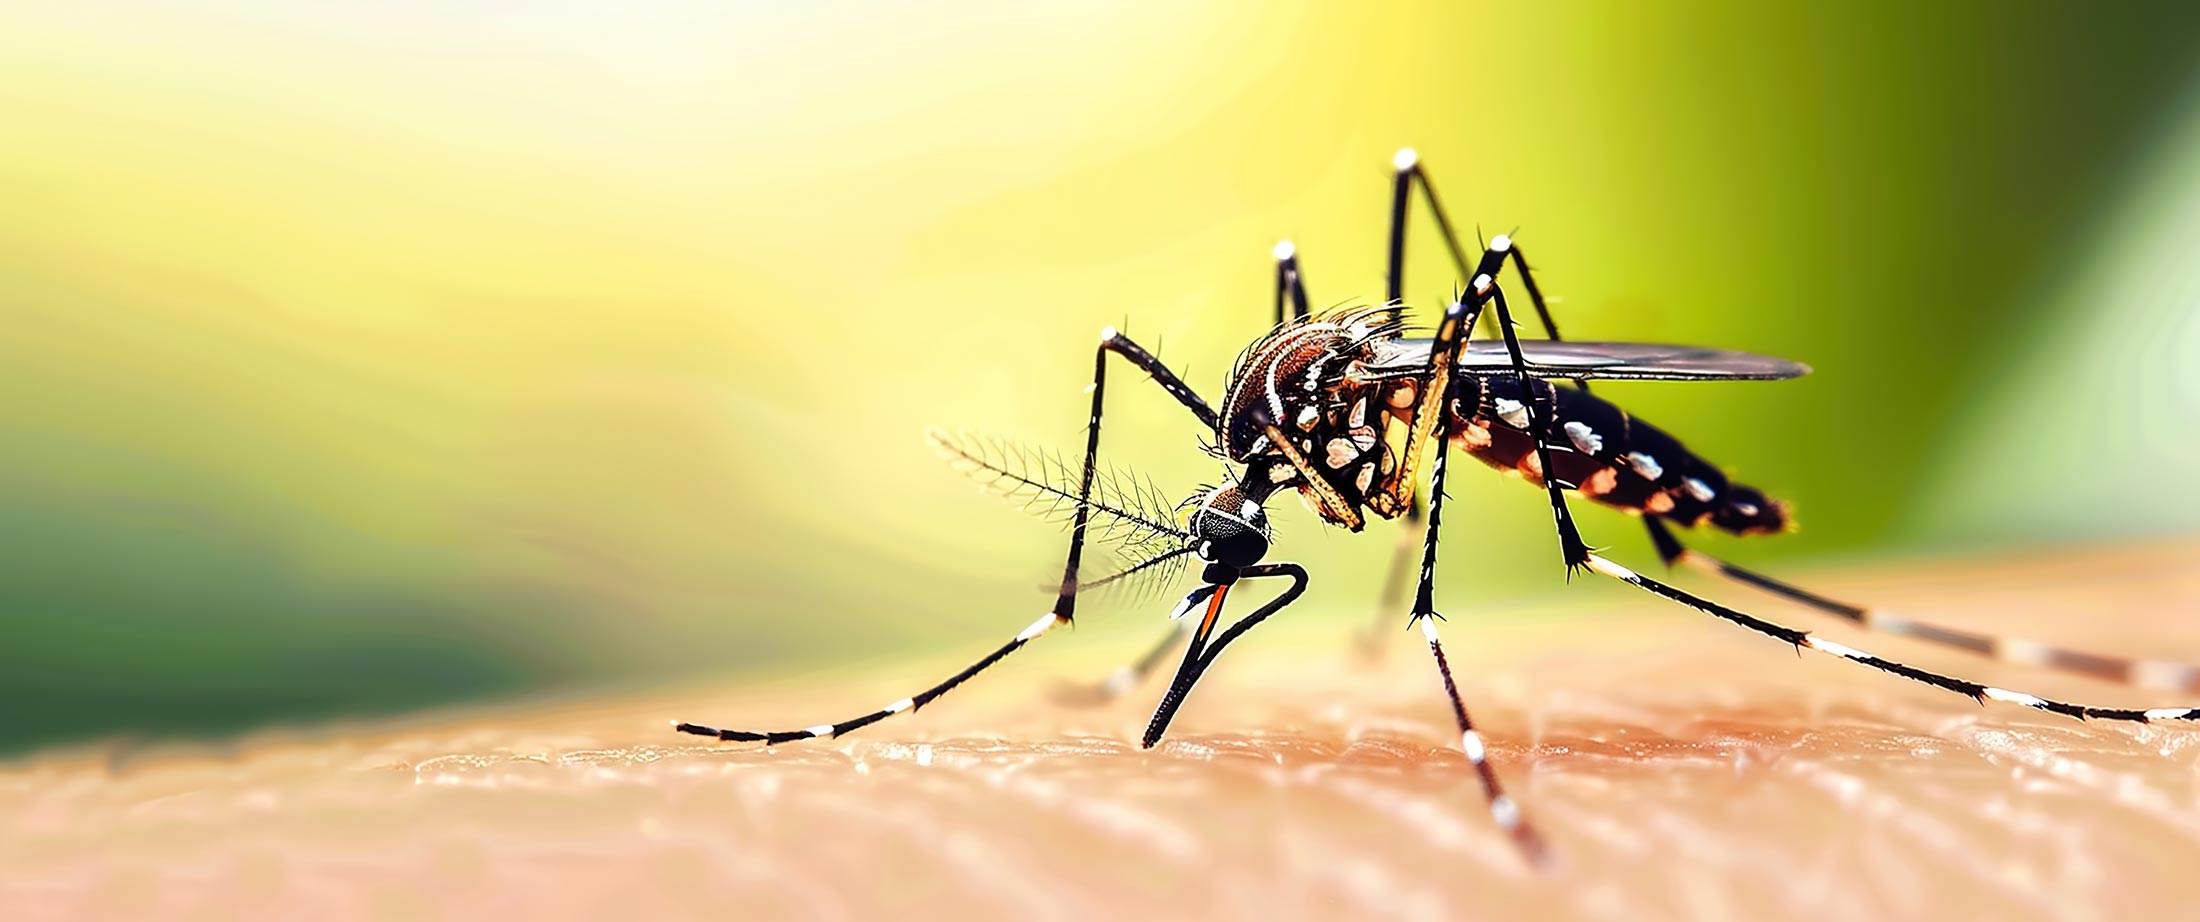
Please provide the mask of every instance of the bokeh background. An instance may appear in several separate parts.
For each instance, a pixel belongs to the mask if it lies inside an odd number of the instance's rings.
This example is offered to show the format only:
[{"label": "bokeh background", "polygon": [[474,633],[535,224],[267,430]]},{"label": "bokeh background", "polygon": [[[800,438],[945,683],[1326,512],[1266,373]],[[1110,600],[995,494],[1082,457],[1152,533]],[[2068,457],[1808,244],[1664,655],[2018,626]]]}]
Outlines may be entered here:
[{"label": "bokeh background", "polygon": [[[787,672],[984,647],[1030,620],[1061,549],[1056,531],[978,495],[922,441],[931,424],[1074,445],[1097,328],[1120,325],[1214,394],[1233,354],[1267,324],[1271,244],[1296,240],[1317,302],[1379,298],[1388,162],[1398,146],[1417,147],[1461,222],[1518,233],[1575,337],[1715,343],[1805,360],[1818,374],[1782,384],[1610,386],[1611,394],[1798,508],[1800,533],[1718,551],[1782,565],[2078,542],[2163,540],[2200,526],[2200,264],[2200,17],[2189,5],[2004,3],[1767,5],[964,4],[91,2],[0,7],[0,752],[89,738],[203,735],[448,704]],[[1458,478],[1441,608],[1488,618],[1564,588],[1540,498],[1479,473]],[[1286,502],[1279,552],[1315,565],[1308,615],[1341,633],[1363,620],[1393,540],[1326,532]],[[1156,393],[1112,388],[1107,455],[1183,492],[1218,475],[1189,420]],[[1421,225],[1408,298],[1435,304],[1455,281]],[[1143,634],[1166,600],[1098,606],[1079,633]],[[1651,559],[1631,524],[1593,511],[1584,528],[1626,561]]]}]

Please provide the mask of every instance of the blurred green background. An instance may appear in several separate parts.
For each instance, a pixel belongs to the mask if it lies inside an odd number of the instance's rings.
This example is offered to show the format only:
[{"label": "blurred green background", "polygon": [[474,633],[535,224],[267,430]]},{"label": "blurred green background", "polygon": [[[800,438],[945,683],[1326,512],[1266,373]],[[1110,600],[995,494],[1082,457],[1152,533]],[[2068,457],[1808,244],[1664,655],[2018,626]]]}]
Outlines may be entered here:
[{"label": "blurred green background", "polygon": [[[2007,3],[1766,5],[1137,5],[716,3],[332,4],[221,0],[186,5],[95,0],[0,8],[0,727],[0,751],[89,736],[204,733],[549,690],[585,691],[988,646],[1040,608],[1060,536],[973,492],[920,438],[935,423],[1070,447],[1079,436],[1095,331],[1119,324],[1214,394],[1233,354],[1267,323],[1271,244],[1296,240],[1318,303],[1378,297],[1390,153],[1418,147],[1458,219],[1493,232],[1516,229],[1574,337],[1701,342],[1796,357],[1819,373],[1782,385],[1613,385],[1608,392],[1798,509],[1802,532],[1721,551],[1781,563],[2191,532],[2197,522],[2200,331],[2200,18],[2189,5]],[[1492,475],[1459,476],[1444,609],[1487,614],[1563,588],[1540,498]],[[1107,454],[1183,491],[1218,476],[1189,420],[1156,393],[1113,388]],[[1361,622],[1393,540],[1326,533],[1287,501],[1279,553],[1316,564],[1312,610],[1344,631]],[[1455,281],[1421,226],[1408,299],[1435,304]],[[1650,560],[1631,524],[1593,511],[1583,526],[1624,560]],[[1165,601],[1085,621],[1153,620]]]}]

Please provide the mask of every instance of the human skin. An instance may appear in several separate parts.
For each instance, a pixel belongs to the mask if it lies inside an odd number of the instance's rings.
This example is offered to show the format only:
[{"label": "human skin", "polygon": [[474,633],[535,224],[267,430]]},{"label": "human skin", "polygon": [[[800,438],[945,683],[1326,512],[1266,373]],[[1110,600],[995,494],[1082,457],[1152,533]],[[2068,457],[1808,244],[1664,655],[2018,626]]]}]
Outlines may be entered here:
[{"label": "human skin", "polygon": [[[1155,917],[1667,919],[1864,918],[2116,919],[2180,915],[2200,899],[2200,727],[2083,723],[2000,703],[1987,706],[1753,636],[1603,581],[1568,589],[1568,610],[1545,617],[1478,620],[1459,611],[1444,625],[1447,647],[1499,773],[1552,844],[1554,866],[1532,870],[1484,812],[1424,649],[1404,631],[1377,664],[1351,655],[1345,612],[1250,634],[1209,675],[1160,747],[1136,746],[1158,682],[1108,707],[1068,710],[1050,703],[1053,676],[1088,676],[1140,639],[1132,630],[1059,632],[934,705],[839,739],[763,749],[671,735],[669,717],[773,728],[853,715],[927,684],[960,662],[877,663],[855,672],[593,701],[523,704],[367,726],[308,728],[202,747],[89,747],[0,766],[0,917],[180,918],[1090,918]],[[2200,635],[2186,615],[2200,597],[2200,547],[2095,550],[1812,574],[1831,590],[1955,624],[2139,655],[2200,659]],[[1858,633],[1739,590],[1689,579],[1689,586],[1866,649],[2019,689],[2105,705],[2196,703]],[[1112,634],[1104,652],[1078,651],[1078,634]]]}]

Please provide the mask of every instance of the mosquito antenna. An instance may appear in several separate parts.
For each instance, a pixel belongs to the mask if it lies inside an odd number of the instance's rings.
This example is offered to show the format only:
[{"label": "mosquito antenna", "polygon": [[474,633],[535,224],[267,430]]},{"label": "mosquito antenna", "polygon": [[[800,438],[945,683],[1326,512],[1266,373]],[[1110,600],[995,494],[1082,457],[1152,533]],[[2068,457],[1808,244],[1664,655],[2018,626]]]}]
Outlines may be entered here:
[{"label": "mosquito antenna", "polygon": [[[996,438],[969,434],[951,435],[935,429],[927,436],[952,462],[993,491],[1018,502],[1026,510],[1053,521],[1073,514],[1078,506],[1078,485],[1082,475],[1057,453]],[[1116,544],[1134,559],[1146,559],[1185,545],[1192,535],[1173,523],[1172,505],[1152,482],[1112,464],[1094,477],[1090,500],[1085,503],[1097,535]]]},{"label": "mosquito antenna", "polygon": [[1190,547],[1178,547],[1141,561],[1102,578],[1080,583],[1077,588],[1080,594],[1105,587],[1142,595],[1171,580],[1182,571],[1188,562],[1185,558],[1191,553]]}]

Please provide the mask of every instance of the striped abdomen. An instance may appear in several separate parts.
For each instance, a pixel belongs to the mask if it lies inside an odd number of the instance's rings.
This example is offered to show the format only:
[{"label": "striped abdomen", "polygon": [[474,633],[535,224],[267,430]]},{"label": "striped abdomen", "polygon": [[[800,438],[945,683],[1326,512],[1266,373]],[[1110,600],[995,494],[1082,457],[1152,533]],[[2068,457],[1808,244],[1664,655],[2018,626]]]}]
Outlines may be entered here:
[{"label": "striped abdomen", "polygon": [[[1790,524],[1785,506],[1752,487],[1736,483],[1663,431],[1631,416],[1614,404],[1572,387],[1556,387],[1543,379],[1529,378],[1529,389],[1536,401],[1536,416],[1546,423],[1552,463],[1559,482],[1602,504],[1654,515],[1688,527],[1707,521],[1720,529],[1739,534],[1776,533]],[[1455,442],[1495,469],[1517,471],[1539,485],[1544,475],[1528,430],[1529,415],[1519,377],[1508,375],[1461,375],[1452,407]]]}]

